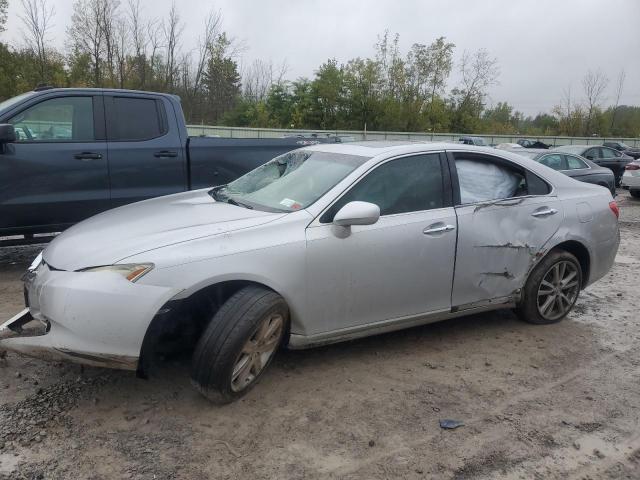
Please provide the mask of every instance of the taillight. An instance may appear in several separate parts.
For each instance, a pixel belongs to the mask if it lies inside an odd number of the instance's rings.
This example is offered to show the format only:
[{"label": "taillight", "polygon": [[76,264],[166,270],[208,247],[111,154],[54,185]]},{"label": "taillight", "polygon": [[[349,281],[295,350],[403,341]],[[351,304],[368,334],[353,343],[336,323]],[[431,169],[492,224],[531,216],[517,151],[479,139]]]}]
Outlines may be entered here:
[{"label": "taillight", "polygon": [[639,165],[635,163],[630,163],[625,166],[626,171],[627,170],[640,170],[640,165]]},{"label": "taillight", "polygon": [[618,220],[619,216],[619,209],[617,204],[615,200],[608,203],[611,210]]}]

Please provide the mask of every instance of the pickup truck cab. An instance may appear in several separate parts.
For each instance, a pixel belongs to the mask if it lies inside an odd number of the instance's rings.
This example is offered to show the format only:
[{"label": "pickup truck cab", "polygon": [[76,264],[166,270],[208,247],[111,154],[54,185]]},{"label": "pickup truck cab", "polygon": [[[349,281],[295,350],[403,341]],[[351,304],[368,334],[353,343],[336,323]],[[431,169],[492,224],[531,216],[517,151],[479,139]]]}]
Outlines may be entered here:
[{"label": "pickup truck cab", "polygon": [[57,232],[102,211],[149,198],[205,187],[225,184],[276,156],[296,148],[312,144],[337,142],[336,138],[300,139],[236,139],[189,137],[179,99],[176,95],[137,91],[108,89],[45,88],[23,94],[0,103],[0,236]]}]

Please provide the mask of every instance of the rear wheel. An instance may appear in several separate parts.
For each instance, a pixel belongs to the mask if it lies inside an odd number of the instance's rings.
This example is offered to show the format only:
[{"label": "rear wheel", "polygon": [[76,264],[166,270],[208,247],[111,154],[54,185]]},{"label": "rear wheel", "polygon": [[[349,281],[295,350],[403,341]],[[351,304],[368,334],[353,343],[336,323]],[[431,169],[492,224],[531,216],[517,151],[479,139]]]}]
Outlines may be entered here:
[{"label": "rear wheel", "polygon": [[517,308],[518,316],[525,321],[536,324],[548,324],[560,321],[568,314],[573,307],[578,297],[582,283],[582,272],[581,267],[575,256],[568,252],[560,250],[550,252],[534,269],[525,284],[522,300]]},{"label": "rear wheel", "polygon": [[640,190],[630,190],[630,195],[635,198],[640,198]]},{"label": "rear wheel", "polygon": [[288,309],[284,300],[273,291],[257,286],[250,286],[242,289],[232,296],[213,317],[198,343],[193,355],[191,378],[194,385],[202,394],[215,403],[223,404],[228,403],[246,394],[255,384],[272,360],[287,331],[288,323]]}]

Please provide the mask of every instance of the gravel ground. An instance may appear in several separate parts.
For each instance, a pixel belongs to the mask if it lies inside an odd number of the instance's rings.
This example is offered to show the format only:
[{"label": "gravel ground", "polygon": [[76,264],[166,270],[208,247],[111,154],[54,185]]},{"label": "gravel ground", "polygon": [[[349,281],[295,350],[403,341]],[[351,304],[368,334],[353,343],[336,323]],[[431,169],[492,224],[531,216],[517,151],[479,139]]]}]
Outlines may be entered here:
[{"label": "gravel ground", "polygon": [[[176,362],[151,381],[139,380],[131,373],[43,362],[9,353],[0,363],[0,479],[42,479],[303,478],[330,478],[561,479],[640,478],[640,327],[638,284],[640,260],[640,203],[620,191],[622,245],[615,265],[609,275],[583,292],[574,312],[559,325],[535,326],[519,322],[511,312],[498,312],[464,318],[303,352],[281,352],[259,386],[240,402],[223,407],[211,406],[189,387],[186,362]],[[0,248],[0,318],[7,318],[23,307],[19,276],[40,247]],[[439,419],[459,419],[465,425],[454,430],[441,430]]]}]

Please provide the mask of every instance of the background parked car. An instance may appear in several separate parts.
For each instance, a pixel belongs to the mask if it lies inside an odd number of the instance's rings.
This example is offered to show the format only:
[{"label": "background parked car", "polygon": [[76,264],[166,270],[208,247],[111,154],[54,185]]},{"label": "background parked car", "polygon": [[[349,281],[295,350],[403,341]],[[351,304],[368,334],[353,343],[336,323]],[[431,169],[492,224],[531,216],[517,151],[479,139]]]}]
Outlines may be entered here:
[{"label": "background parked car", "polygon": [[[557,152],[553,152],[536,150],[523,149],[521,150],[511,150],[515,153],[531,158],[536,161],[553,169],[561,172],[570,177],[582,182],[594,184],[608,188],[614,198],[616,194],[615,179],[613,172],[609,168],[601,167],[587,159],[576,155]],[[637,179],[640,188],[640,174]]]},{"label": "background parked car", "polygon": [[517,144],[525,148],[547,149],[550,148],[550,145],[544,143],[538,140],[524,139],[518,139]]},{"label": "background parked car", "polygon": [[631,162],[633,158],[612,148],[603,146],[583,145],[565,145],[567,146],[557,147],[552,150],[581,156],[591,161],[600,166],[608,168],[613,171],[616,181],[616,186],[620,186],[621,180],[627,164]]},{"label": "background parked car", "polygon": [[603,146],[609,147],[621,152],[636,159],[640,158],[640,148],[636,147],[631,147],[622,142],[612,141],[603,142]]},{"label": "background parked car", "polygon": [[489,146],[484,139],[480,137],[470,136],[459,137],[459,143],[461,143],[467,145],[485,146]]},{"label": "background parked car", "polygon": [[634,160],[634,161],[626,165],[624,174],[621,182],[622,186],[629,189],[631,196],[636,198],[640,198],[640,160]]}]

